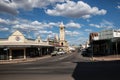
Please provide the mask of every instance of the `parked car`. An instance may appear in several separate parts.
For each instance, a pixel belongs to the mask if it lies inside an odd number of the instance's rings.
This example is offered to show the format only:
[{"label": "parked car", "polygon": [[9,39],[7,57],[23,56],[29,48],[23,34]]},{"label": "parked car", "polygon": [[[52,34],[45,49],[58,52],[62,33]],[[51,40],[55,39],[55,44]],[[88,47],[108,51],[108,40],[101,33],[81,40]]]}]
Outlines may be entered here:
[{"label": "parked car", "polygon": [[81,55],[83,56],[90,57],[92,53],[87,49],[86,49],[82,51]]},{"label": "parked car", "polygon": [[56,56],[57,55],[57,51],[53,51],[51,54],[51,56]]},{"label": "parked car", "polygon": [[65,52],[64,51],[60,51],[56,53],[59,55],[65,54]]}]

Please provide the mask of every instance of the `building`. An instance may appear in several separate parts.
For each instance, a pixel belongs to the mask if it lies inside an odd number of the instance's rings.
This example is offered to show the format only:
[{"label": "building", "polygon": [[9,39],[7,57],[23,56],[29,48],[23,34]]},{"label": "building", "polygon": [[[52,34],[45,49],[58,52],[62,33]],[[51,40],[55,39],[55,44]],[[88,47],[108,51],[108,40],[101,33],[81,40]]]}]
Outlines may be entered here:
[{"label": "building", "polygon": [[92,33],[90,33],[89,38],[89,42],[93,42],[91,41],[93,40],[97,39],[95,38],[98,37],[98,33],[96,32]]},{"label": "building", "polygon": [[99,37],[98,35],[99,39],[99,40],[110,39],[116,38],[120,38],[120,30],[116,30],[112,29],[113,30],[104,30],[100,32],[99,33]]},{"label": "building", "polygon": [[93,53],[97,55],[99,54],[103,55],[116,54],[120,54],[120,30],[116,30],[112,29],[113,30],[104,30],[98,33],[98,35],[93,37],[93,39],[90,44],[91,44],[91,46],[93,49]]},{"label": "building", "polygon": [[8,37],[9,38],[4,39],[0,39],[0,59],[5,59],[9,60],[21,58],[26,59],[28,57],[36,57],[50,54],[54,49],[54,46],[49,44],[47,41],[41,41],[43,40],[39,37],[36,39],[29,39],[25,38],[25,36],[19,31],[15,31],[15,32]]},{"label": "building", "polygon": [[62,46],[64,51],[68,51],[68,44],[66,40],[65,39],[65,27],[63,23],[61,23],[60,26],[60,36],[59,45]]},{"label": "building", "polygon": [[8,38],[4,39],[0,39],[0,61],[1,59],[5,59],[9,60],[21,58],[26,59],[28,57],[37,57],[51,54],[55,48],[61,49],[67,52],[68,50],[68,44],[66,40],[65,39],[65,28],[63,24],[62,22],[60,25],[60,39],[57,34],[54,38],[49,38],[48,36],[47,41],[43,41],[40,36],[35,39],[29,39],[27,38],[19,31],[18,30],[11,34]]}]

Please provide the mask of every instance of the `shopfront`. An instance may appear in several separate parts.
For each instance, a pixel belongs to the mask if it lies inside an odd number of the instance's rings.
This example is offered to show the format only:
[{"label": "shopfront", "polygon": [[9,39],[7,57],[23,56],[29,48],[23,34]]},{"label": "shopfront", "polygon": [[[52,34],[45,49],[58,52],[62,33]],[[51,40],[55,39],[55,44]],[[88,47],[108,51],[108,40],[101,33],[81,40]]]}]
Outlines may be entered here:
[{"label": "shopfront", "polygon": [[46,42],[43,42],[40,38],[40,37],[36,39],[32,40],[34,39],[26,39],[21,32],[17,31],[15,32],[10,36],[6,39],[3,40],[2,38],[0,41],[0,60],[5,60],[20,59],[25,59],[31,57],[38,57],[46,55],[48,55],[54,50],[54,46],[50,45]]}]

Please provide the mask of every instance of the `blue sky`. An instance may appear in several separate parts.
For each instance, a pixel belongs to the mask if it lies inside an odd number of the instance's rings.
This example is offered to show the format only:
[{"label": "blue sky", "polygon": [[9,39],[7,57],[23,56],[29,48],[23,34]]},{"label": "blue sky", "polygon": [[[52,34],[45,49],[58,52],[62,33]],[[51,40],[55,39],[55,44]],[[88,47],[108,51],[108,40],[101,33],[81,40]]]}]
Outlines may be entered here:
[{"label": "blue sky", "polygon": [[119,24],[120,18],[120,0],[0,0],[0,38],[6,38],[12,33],[16,30],[18,30],[22,32],[27,38],[31,38],[35,39],[36,37],[40,35],[43,40],[46,40],[47,37],[54,37],[55,35],[59,35],[59,25],[62,21],[63,22],[66,28],[66,40],[71,44],[78,44],[76,45],[83,43],[87,40],[89,39],[89,33],[94,32],[100,32],[101,30],[108,29],[120,29],[120,22]]}]

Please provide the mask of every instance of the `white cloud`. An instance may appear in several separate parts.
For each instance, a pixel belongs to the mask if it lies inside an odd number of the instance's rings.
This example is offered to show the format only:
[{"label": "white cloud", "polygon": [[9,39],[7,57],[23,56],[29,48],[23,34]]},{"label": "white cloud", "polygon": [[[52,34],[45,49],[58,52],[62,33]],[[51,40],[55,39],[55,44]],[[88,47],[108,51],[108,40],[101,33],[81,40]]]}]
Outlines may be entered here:
[{"label": "white cloud", "polygon": [[31,24],[31,25],[36,26],[38,26],[44,28],[51,28],[55,26],[58,26],[59,24],[60,23],[48,22],[50,23],[36,21],[33,21]]},{"label": "white cloud", "polygon": [[64,2],[64,0],[0,0],[0,12],[8,13],[11,14],[16,15],[18,13],[18,9],[21,9],[19,8],[26,10],[32,10],[34,8],[43,8],[51,4],[53,4],[57,2]]},{"label": "white cloud", "polygon": [[89,24],[90,26],[98,28],[102,28],[107,29],[114,28],[114,24],[111,22],[104,20],[99,24]]},{"label": "white cloud", "polygon": [[2,29],[0,26],[0,31],[8,31],[10,29],[8,28],[3,27],[5,28],[2,27]]},{"label": "white cloud", "polygon": [[6,25],[6,21],[4,19],[0,18],[0,23],[3,24],[5,23]]},{"label": "white cloud", "polygon": [[24,24],[18,24],[13,26],[14,29],[19,29],[23,31],[36,31],[43,28],[39,27],[39,26],[28,25],[30,24],[26,24],[22,23]]},{"label": "white cloud", "polygon": [[55,25],[58,26],[57,23],[52,22],[48,23],[44,22],[34,21],[33,22],[23,23],[14,25],[13,28],[15,29],[19,29],[33,31],[37,31],[46,29],[54,27]]},{"label": "white cloud", "polygon": [[15,15],[19,12],[17,11],[15,6],[11,3],[9,2],[4,1],[6,0],[0,0],[0,12],[5,13],[3,12],[8,13]]},{"label": "white cloud", "polygon": [[[53,27],[59,27],[59,23],[61,22],[55,22],[57,23],[53,22],[40,22],[36,20],[37,21],[30,21],[25,19],[17,18],[13,20],[9,19],[4,19],[0,18],[0,31],[7,31],[7,30],[11,33],[15,31],[15,30],[19,30],[25,34],[31,33],[35,36],[32,37],[36,37],[38,33],[39,34],[45,35],[52,34],[52,35],[56,34],[51,31],[49,31],[53,29]],[[5,27],[7,28],[4,28]]]},{"label": "white cloud", "polygon": [[3,24],[9,25],[16,24],[20,23],[16,20],[4,19],[0,18],[0,23]]},{"label": "white cloud", "polygon": [[86,32],[92,32],[92,30],[90,29],[85,29]]},{"label": "white cloud", "polygon": [[117,8],[120,9],[120,5],[118,5]]},{"label": "white cloud", "polygon": [[102,26],[95,24],[90,24],[90,26],[98,28],[102,28]]},{"label": "white cloud", "polygon": [[[10,27],[11,25],[11,29],[16,29],[24,31],[36,31],[48,29],[50,28],[51,29],[54,27],[59,27],[60,23],[61,22],[40,22],[36,20],[37,21],[30,21],[25,19],[17,18],[13,20],[9,19],[4,19],[0,18],[0,26],[3,26],[4,23],[5,25]],[[67,27],[77,28],[81,28],[81,25],[78,23],[76,23],[72,21],[71,21],[67,23],[66,22],[65,27],[69,28]],[[74,34],[76,34],[76,32],[71,32]]]},{"label": "white cloud", "polygon": [[40,31],[39,32],[39,33],[46,34],[52,34],[52,31],[46,31],[42,30]]},{"label": "white cloud", "polygon": [[70,28],[68,27],[77,28],[81,28],[81,25],[78,23],[76,23],[72,21],[68,23],[64,26],[66,27]]},{"label": "white cloud", "polygon": [[59,21],[58,23],[56,22],[57,23],[53,22],[40,22],[36,20],[37,21],[31,21],[24,19],[18,18],[11,20],[13,19],[6,19],[0,18],[0,26],[4,27],[3,26],[13,29],[17,30],[15,29],[19,30],[24,31],[37,31],[47,29],[54,27],[58,27],[57,26],[59,27]]},{"label": "white cloud", "polygon": [[66,35],[71,36],[76,36],[80,35],[80,33],[76,31],[69,31],[67,30],[65,31]]},{"label": "white cloud", "polygon": [[34,21],[30,24],[35,25],[41,25],[41,23],[37,21]]},{"label": "white cloud", "polygon": [[82,16],[82,18],[86,19],[91,17],[91,15],[86,15]]},{"label": "white cloud", "polygon": [[33,22],[29,21],[31,22],[18,24],[13,26],[13,29],[15,29],[25,32],[26,34],[31,32],[32,33],[34,38],[38,36],[39,35],[43,37],[45,37],[47,35],[51,35],[55,34],[51,31],[50,30],[50,29],[53,30],[50,28],[54,27],[55,24],[58,24],[53,22],[46,23],[46,22],[32,21]]},{"label": "white cloud", "polygon": [[82,17],[85,18],[89,18],[93,15],[104,15],[108,12],[106,10],[102,9],[100,10],[96,7],[92,7],[86,3],[82,1],[75,2],[73,1],[65,1],[67,2],[62,4],[58,4],[52,9],[48,9],[47,8],[46,13],[53,16],[60,16],[71,17],[78,18]]}]

